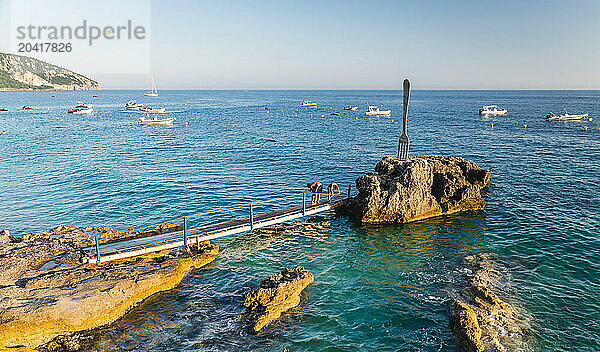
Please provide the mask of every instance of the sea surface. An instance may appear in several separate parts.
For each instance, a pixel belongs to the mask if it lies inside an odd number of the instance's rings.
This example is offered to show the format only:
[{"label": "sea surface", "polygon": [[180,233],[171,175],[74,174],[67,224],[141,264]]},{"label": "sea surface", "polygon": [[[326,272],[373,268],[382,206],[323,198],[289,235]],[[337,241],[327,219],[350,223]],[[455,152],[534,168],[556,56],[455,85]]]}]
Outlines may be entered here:
[{"label": "sea surface", "polygon": [[[460,351],[449,329],[449,293],[456,284],[461,258],[472,253],[492,253],[507,267],[512,291],[510,302],[532,315],[536,351],[600,351],[600,91],[416,91],[412,92],[409,115],[410,154],[463,156],[494,172],[485,211],[457,214],[397,226],[365,227],[330,212],[308,221],[326,225],[322,232],[245,233],[218,241],[222,251],[218,259],[206,268],[193,272],[177,289],[153,296],[118,322],[100,332],[97,348],[110,351]],[[141,91],[106,91],[92,92],[1,92],[0,117],[0,169],[0,227],[17,234],[46,230],[59,225],[106,226],[123,229],[152,225],[182,215],[199,213],[304,191],[307,181],[336,182],[343,188],[368,171],[385,155],[395,155],[401,127],[401,91],[162,91],[159,98],[144,98]],[[242,294],[268,275],[299,264],[315,274],[315,281],[306,291],[300,305],[258,336],[247,335],[237,317],[243,312]],[[124,111],[128,99],[167,109],[177,119],[173,127],[137,125],[139,114]],[[546,122],[543,117],[549,112],[565,112],[590,114],[591,122]],[[510,110],[507,116],[487,119],[477,115],[478,107],[494,103]],[[94,116],[78,116],[65,113],[79,101],[94,103]],[[364,118],[367,103],[393,110],[391,118]],[[191,226],[239,214],[226,212],[193,218]],[[301,198],[291,198],[261,208],[300,204]],[[302,100],[316,101],[318,108],[298,108]],[[357,112],[341,111],[347,104],[361,107]],[[35,110],[20,110],[26,104]]]}]

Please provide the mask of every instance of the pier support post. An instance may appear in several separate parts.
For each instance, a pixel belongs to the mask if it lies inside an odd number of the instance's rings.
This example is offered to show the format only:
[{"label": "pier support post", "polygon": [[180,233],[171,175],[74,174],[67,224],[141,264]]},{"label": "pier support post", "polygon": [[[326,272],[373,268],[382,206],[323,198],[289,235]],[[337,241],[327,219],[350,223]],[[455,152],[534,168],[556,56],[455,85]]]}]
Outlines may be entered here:
[{"label": "pier support post", "polygon": [[183,217],[183,226],[184,242],[184,246],[187,247],[188,243],[187,223],[187,217]]},{"label": "pier support post", "polygon": [[254,230],[254,215],[253,206],[254,205],[250,204],[250,226],[251,230]]},{"label": "pier support post", "polygon": [[302,193],[302,214],[305,215],[306,213],[306,193]]},{"label": "pier support post", "polygon": [[351,191],[352,185],[348,185],[347,192],[347,199],[350,199],[351,195]]},{"label": "pier support post", "polygon": [[101,257],[100,249],[99,244],[99,239],[97,234],[95,237],[96,259],[98,264],[100,263]]}]

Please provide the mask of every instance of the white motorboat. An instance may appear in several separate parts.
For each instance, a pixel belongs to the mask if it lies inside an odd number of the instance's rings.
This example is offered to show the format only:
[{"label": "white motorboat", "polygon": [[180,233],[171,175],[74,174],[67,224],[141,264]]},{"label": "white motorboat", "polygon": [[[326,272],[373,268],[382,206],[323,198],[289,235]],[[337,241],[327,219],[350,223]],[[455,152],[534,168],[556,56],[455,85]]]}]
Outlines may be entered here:
[{"label": "white motorboat", "polygon": [[300,106],[303,107],[307,107],[316,106],[317,104],[318,103],[307,101],[305,99],[305,102],[304,100]]},{"label": "white motorboat", "polygon": [[167,109],[163,108],[158,108],[158,109],[145,106],[143,106],[139,109],[137,110],[147,113],[165,113]]},{"label": "white motorboat", "polygon": [[[571,115],[566,112],[562,115],[556,115],[552,113],[550,113],[546,116],[546,120],[551,121],[580,121],[586,118],[590,115],[588,113],[576,115]],[[592,121],[591,117],[588,121]]]},{"label": "white motorboat", "polygon": [[130,101],[126,103],[125,106],[128,110],[140,110],[145,107],[144,106],[144,105],[135,101]]},{"label": "white motorboat", "polygon": [[368,106],[368,110],[366,113],[367,116],[390,116],[391,114],[391,110],[380,110],[378,107],[374,106]]},{"label": "white motorboat", "polygon": [[158,93],[155,82],[153,76],[152,78],[152,87],[151,91],[144,93],[144,96],[153,97],[158,97]]},{"label": "white motorboat", "polygon": [[77,102],[79,103],[73,108],[67,111],[68,113],[75,114],[92,114],[93,112],[93,105],[91,104],[86,104],[81,102]]},{"label": "white motorboat", "polygon": [[358,110],[358,106],[346,106],[348,107],[344,107],[343,110],[353,111],[357,111]]},{"label": "white motorboat", "polygon": [[152,125],[172,125],[175,120],[175,118],[174,117],[166,118],[162,118],[162,119],[155,117],[151,118],[147,115],[146,117],[140,117],[138,121],[139,124]]},{"label": "white motorboat", "polygon": [[485,106],[479,109],[479,114],[482,115],[504,115],[508,112],[507,111],[506,109],[501,109],[497,106],[495,105],[491,105],[489,106]]}]

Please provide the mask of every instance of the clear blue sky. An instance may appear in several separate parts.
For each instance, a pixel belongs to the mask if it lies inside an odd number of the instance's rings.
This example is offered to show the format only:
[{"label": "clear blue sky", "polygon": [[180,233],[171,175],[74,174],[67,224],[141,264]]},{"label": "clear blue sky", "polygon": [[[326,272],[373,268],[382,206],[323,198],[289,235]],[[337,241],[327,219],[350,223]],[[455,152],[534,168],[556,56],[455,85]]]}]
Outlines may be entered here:
[{"label": "clear blue sky", "polygon": [[[273,0],[213,0],[197,1],[152,0],[151,65],[159,88],[236,89],[321,89],[398,89],[403,77],[411,78],[415,89],[600,89],[600,1],[596,0],[461,0],[410,0],[320,0],[291,1]],[[105,87],[148,87],[149,75],[103,75],[96,76]],[[126,0],[115,13],[134,11]],[[77,12],[92,18],[81,1]],[[128,55],[127,51],[115,50],[114,55]],[[106,59],[96,65],[108,65]],[[102,61],[91,56],[87,60]]]},{"label": "clear blue sky", "polygon": [[153,38],[153,69],[164,87],[219,88],[399,88],[402,77],[411,77],[416,88],[561,88],[600,88],[600,1],[512,0],[402,1],[398,0],[360,1],[290,1],[272,0],[250,1],[233,0],[219,1],[174,1],[161,0],[152,2]]}]

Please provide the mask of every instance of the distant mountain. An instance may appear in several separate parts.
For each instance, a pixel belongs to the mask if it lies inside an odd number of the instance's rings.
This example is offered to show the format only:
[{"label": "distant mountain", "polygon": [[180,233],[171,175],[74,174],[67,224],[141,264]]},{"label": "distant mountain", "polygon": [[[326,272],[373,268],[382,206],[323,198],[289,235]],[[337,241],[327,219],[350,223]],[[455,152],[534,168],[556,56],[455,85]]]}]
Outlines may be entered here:
[{"label": "distant mountain", "polygon": [[69,70],[33,58],[12,54],[0,53],[0,90],[97,90],[101,89],[99,84],[95,81]]}]

